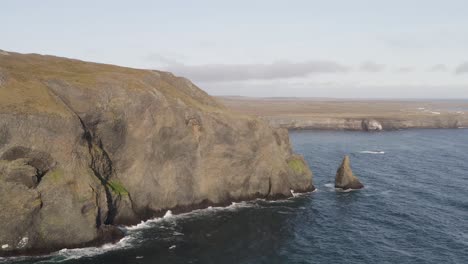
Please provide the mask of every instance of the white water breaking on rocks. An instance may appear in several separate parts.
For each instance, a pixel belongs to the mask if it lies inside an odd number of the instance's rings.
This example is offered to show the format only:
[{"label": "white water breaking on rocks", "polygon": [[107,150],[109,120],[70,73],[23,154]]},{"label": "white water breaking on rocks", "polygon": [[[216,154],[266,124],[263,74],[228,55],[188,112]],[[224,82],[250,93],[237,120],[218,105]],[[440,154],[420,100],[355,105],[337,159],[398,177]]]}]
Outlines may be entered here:
[{"label": "white water breaking on rocks", "polygon": [[358,153],[365,154],[385,154],[385,152],[383,151],[374,151],[364,150],[366,151],[361,151]]},{"label": "white water breaking on rocks", "polygon": [[[37,263],[48,263],[52,262],[57,263],[101,255],[113,251],[134,248],[138,246],[145,241],[141,237],[141,232],[145,232],[144,230],[156,227],[161,224],[175,221],[178,219],[200,216],[209,217],[218,212],[227,211],[236,211],[245,208],[254,208],[263,206],[258,202],[278,203],[291,201],[297,197],[306,195],[310,193],[296,193],[292,191],[293,196],[286,199],[274,200],[259,199],[251,201],[233,202],[227,206],[210,206],[206,208],[194,210],[186,213],[178,214],[174,215],[171,210],[166,211],[163,217],[158,217],[147,220],[132,226],[119,226],[127,234],[122,239],[115,243],[110,243],[97,247],[90,247],[69,249],[65,248],[47,255],[33,256],[20,256],[16,257],[0,258],[0,263],[7,262],[15,262],[27,260]],[[178,232],[173,232],[174,236],[182,236],[185,234]],[[168,250],[174,250],[176,246],[168,248]]]}]

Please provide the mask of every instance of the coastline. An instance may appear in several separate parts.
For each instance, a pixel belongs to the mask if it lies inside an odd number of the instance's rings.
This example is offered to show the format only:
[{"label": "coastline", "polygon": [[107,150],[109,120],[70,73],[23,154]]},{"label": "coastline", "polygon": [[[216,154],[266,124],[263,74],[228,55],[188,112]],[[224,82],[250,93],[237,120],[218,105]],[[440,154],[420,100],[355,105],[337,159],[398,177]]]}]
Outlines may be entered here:
[{"label": "coastline", "polygon": [[167,72],[122,67],[43,55],[8,52],[0,57],[0,74],[6,76],[0,86],[0,187],[0,220],[3,224],[0,230],[0,256],[11,255],[36,254],[55,251],[61,248],[74,248],[115,242],[124,235],[116,226],[133,224],[163,214],[168,209],[176,213],[214,205],[258,198],[274,198],[291,196],[291,190],[304,191],[313,190],[313,175],[303,156],[293,153],[287,129],[273,129],[263,120],[234,113],[186,79]]},{"label": "coastline", "polygon": [[275,127],[287,128],[289,130],[308,130],[343,131],[369,131],[361,124],[367,120],[374,120],[382,126],[382,131],[391,131],[405,129],[455,129],[466,128],[468,125],[468,118],[461,119],[451,116],[439,118],[429,118],[425,120],[421,120],[416,118],[412,119],[397,120],[374,118],[346,118],[348,119],[332,118],[323,119],[317,118],[301,118],[267,117],[261,117],[265,120],[269,122],[269,124]]},{"label": "coastline", "polygon": [[412,129],[447,129],[468,127],[468,100],[376,100],[370,99],[366,100],[338,99],[332,100],[305,98],[256,98],[234,97],[217,97],[220,101],[233,111],[250,116],[255,116],[267,121],[271,126],[285,128],[292,130],[325,130],[362,131]]},{"label": "coastline", "polygon": [[0,255],[0,263],[11,260],[16,261],[32,258],[45,258],[53,256],[57,256],[68,251],[76,251],[92,249],[93,255],[98,255],[110,251],[128,247],[128,240],[132,241],[131,232],[139,230],[146,229],[149,223],[159,222],[167,219],[183,217],[187,215],[196,214],[200,212],[215,210],[230,210],[233,208],[244,207],[248,205],[254,204],[258,201],[263,201],[271,203],[286,201],[314,193],[318,190],[314,187],[302,190],[291,190],[291,195],[278,195],[271,197],[251,197],[244,199],[237,199],[220,203],[207,203],[161,210],[152,216],[141,220],[141,221],[126,225],[119,225],[114,227],[121,229],[123,236],[111,241],[103,241],[100,243],[88,243],[75,246],[52,248],[41,250],[41,249],[25,252],[10,252],[11,254]]}]

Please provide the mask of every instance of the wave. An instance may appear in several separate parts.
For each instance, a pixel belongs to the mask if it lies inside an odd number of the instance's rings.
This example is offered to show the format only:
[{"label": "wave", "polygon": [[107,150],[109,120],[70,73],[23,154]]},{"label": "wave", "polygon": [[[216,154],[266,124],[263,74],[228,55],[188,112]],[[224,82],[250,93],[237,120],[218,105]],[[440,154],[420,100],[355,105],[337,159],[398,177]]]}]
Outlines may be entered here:
[{"label": "wave", "polygon": [[143,221],[142,221],[138,224],[130,226],[126,226],[125,228],[127,231],[131,231],[145,229],[149,228],[153,225],[151,224],[154,223],[160,222],[164,219],[159,217],[160,218],[154,218],[149,220]]},{"label": "wave", "polygon": [[[262,206],[258,202],[252,201],[244,201],[240,202],[232,202],[230,206],[218,207],[210,206],[206,208],[194,210],[189,212],[175,215],[169,210],[168,210],[163,217],[159,217],[147,220],[132,226],[118,226],[127,234],[121,240],[116,243],[108,243],[98,247],[92,247],[68,249],[65,248],[47,255],[33,256],[26,256],[10,257],[4,258],[0,257],[0,264],[6,261],[7,263],[21,261],[34,261],[34,263],[48,263],[53,262],[57,263],[79,259],[85,257],[90,257],[103,254],[110,251],[119,250],[133,247],[142,242],[139,237],[139,231],[153,227],[157,224],[182,218],[216,213],[218,211],[235,211],[244,208],[249,208]],[[272,201],[264,200],[266,202],[287,202],[295,197],[304,195],[308,193],[294,193],[294,196],[288,199],[282,200],[276,200]],[[183,233],[175,232],[174,231],[173,236],[183,236]],[[168,249],[173,249],[176,247],[172,246]],[[141,256],[137,256],[137,258],[144,258]]]},{"label": "wave", "polygon": [[335,191],[338,192],[349,193],[347,192],[357,191],[354,189],[349,189],[335,188]]},{"label": "wave", "polygon": [[[323,185],[326,187],[327,187],[330,192],[346,192],[344,193],[354,191],[358,190],[356,189],[345,189],[347,190],[340,188],[336,188],[334,183],[328,183]],[[366,187],[367,189],[367,186]]]},{"label": "wave", "polygon": [[295,191],[291,189],[290,191],[292,195],[292,197],[297,197],[301,194],[299,193],[295,193]]},{"label": "wave", "polygon": [[335,192],[336,188],[335,190],[335,184],[333,183],[327,183],[323,185],[327,188],[327,190],[330,192]]},{"label": "wave", "polygon": [[163,217],[159,217],[147,220],[135,225],[131,226],[123,226],[124,230],[131,232],[129,233],[136,231],[153,227],[155,225],[161,223],[165,221],[170,221],[193,216],[202,215],[212,214],[221,211],[236,211],[241,209],[246,208],[260,207],[259,201],[267,203],[285,203],[290,202],[295,198],[304,196],[316,191],[301,193],[297,193],[292,190],[290,191],[293,196],[286,199],[274,200],[259,199],[251,201],[232,202],[229,206],[210,206],[206,208],[198,209],[189,212],[173,215],[169,209]]},{"label": "wave", "polygon": [[163,219],[166,219],[172,217],[173,215],[171,210],[168,210],[163,217]]},{"label": "wave", "polygon": [[134,243],[135,238],[131,236],[126,236],[116,243],[108,243],[98,247],[90,247],[70,249],[65,248],[47,255],[31,256],[22,256],[2,258],[0,256],[0,263],[10,263],[26,261],[32,261],[35,263],[59,263],[71,260],[79,259],[85,257],[90,257],[102,254],[107,252],[121,249],[130,248]]},{"label": "wave", "polygon": [[122,227],[127,231],[131,231],[129,232],[145,229],[151,228],[156,224],[163,223],[161,222],[192,216],[198,214],[206,214],[214,212],[220,210],[236,210],[240,208],[248,207],[252,207],[254,205],[250,202],[232,202],[231,205],[222,207],[223,206],[216,207],[210,206],[206,208],[201,209],[197,209],[192,211],[180,214],[174,215],[172,213],[169,209],[163,217],[158,217],[154,218],[144,221],[142,221],[138,224],[130,226],[126,226]]},{"label": "wave", "polygon": [[[63,249],[57,252],[52,254],[52,260],[55,260],[55,262],[63,262],[69,260],[75,259],[79,259],[83,257],[89,257],[102,254],[110,251],[127,248],[131,247],[132,243],[131,243],[135,238],[131,236],[127,236],[123,238],[118,242],[113,244],[105,244],[99,247],[75,248],[77,249]],[[50,260],[45,261],[49,262]]]},{"label": "wave", "polygon": [[364,150],[366,151],[361,151],[358,153],[365,154],[385,154],[385,152],[383,151],[370,151]]}]

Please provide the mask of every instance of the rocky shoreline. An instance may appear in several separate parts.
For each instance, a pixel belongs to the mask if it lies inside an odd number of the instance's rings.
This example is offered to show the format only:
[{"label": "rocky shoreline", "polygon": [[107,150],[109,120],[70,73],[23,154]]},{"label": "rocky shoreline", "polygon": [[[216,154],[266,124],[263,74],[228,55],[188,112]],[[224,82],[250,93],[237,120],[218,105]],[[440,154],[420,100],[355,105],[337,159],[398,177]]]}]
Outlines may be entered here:
[{"label": "rocky shoreline", "polygon": [[387,131],[405,129],[455,129],[468,127],[468,117],[453,116],[449,115],[448,116],[433,118],[426,118],[422,119],[418,118],[408,119],[395,119],[371,118],[373,119],[366,118],[362,119],[358,118],[348,118],[344,119],[338,118],[294,118],[272,117],[261,117],[275,127],[286,128],[290,130],[335,130],[358,131]]},{"label": "rocky shoreline", "polygon": [[159,215],[168,210],[178,213],[204,207],[258,198],[273,199],[292,196],[291,190],[302,192],[313,190],[312,173],[303,157],[292,152],[287,129],[273,129],[260,119],[232,112],[186,79],[165,72],[135,69],[34,54],[21,54],[3,51],[0,55],[0,173],[0,256],[46,253],[60,249],[100,245],[105,242],[118,240],[122,235],[117,226],[135,224]]}]

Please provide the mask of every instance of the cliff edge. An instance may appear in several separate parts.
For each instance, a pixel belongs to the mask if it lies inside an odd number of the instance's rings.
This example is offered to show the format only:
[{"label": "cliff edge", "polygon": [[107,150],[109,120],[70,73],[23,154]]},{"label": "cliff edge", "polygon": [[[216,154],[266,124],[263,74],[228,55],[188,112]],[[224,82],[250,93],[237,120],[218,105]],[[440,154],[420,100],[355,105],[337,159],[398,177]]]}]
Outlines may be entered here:
[{"label": "cliff edge", "polygon": [[291,196],[291,191],[300,192],[313,190],[311,171],[302,157],[292,153],[287,131],[283,129],[272,129],[265,121],[231,112],[189,81],[166,72],[134,69],[34,54],[21,54],[1,51],[0,56],[0,209],[0,255],[28,254],[36,252],[48,252],[65,247],[70,248],[97,244],[120,237],[114,225],[131,224],[162,214],[168,209],[179,212],[215,204],[224,204],[244,199],[286,197]]}]

